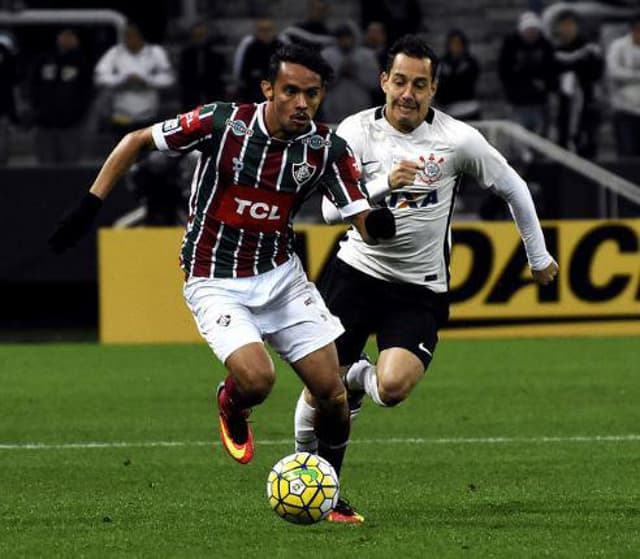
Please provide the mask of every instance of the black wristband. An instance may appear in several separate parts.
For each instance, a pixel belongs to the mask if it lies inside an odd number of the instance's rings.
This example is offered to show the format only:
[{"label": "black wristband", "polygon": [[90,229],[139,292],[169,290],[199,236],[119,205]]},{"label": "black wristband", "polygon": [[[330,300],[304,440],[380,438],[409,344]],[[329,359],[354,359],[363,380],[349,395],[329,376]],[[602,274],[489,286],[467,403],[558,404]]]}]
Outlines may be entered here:
[{"label": "black wristband", "polygon": [[396,232],[395,219],[391,211],[387,208],[377,208],[371,210],[365,218],[365,227],[370,236],[377,240],[380,239],[388,239],[394,237]]},{"label": "black wristband", "polygon": [[78,205],[82,212],[86,212],[86,214],[95,217],[102,206],[103,202],[101,198],[90,192],[87,192],[85,196],[81,200]]},{"label": "black wristband", "polygon": [[55,253],[60,254],[75,244],[84,236],[88,233],[103,203],[102,199],[92,193],[88,192],[77,204],[71,211],[67,213],[57,225],[53,233],[49,239],[49,244],[51,248]]}]

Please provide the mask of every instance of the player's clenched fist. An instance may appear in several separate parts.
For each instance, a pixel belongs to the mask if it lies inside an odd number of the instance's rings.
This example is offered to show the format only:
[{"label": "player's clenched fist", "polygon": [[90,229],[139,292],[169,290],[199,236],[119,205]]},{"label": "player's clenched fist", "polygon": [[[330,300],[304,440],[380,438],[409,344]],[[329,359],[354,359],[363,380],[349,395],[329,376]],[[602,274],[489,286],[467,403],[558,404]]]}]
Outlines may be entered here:
[{"label": "player's clenched fist", "polygon": [[422,165],[410,160],[401,160],[394,166],[389,174],[388,180],[391,190],[406,186],[414,185],[416,174],[423,169]]},{"label": "player's clenched fist", "polygon": [[536,282],[542,285],[547,285],[554,280],[558,273],[558,266],[554,259],[550,264],[545,268],[541,270],[533,270],[532,275]]}]

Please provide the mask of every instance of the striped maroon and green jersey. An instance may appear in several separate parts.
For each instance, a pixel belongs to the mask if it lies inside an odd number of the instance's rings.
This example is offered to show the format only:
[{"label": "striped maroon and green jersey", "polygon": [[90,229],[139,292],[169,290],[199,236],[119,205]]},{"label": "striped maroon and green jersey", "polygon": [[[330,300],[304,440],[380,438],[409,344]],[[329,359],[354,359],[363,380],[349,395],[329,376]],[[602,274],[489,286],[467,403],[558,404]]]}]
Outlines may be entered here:
[{"label": "striped maroon and green jersey", "polygon": [[212,103],[154,125],[152,131],[157,149],[182,152],[198,149],[201,153],[192,181],[187,228],[181,249],[181,264],[187,277],[246,277],[266,272],[287,261],[293,253],[292,217],[313,190],[320,188],[347,216],[369,208],[361,183],[356,162],[348,145],[325,125],[312,123],[309,132],[285,142],[267,134],[263,116],[265,104]]}]

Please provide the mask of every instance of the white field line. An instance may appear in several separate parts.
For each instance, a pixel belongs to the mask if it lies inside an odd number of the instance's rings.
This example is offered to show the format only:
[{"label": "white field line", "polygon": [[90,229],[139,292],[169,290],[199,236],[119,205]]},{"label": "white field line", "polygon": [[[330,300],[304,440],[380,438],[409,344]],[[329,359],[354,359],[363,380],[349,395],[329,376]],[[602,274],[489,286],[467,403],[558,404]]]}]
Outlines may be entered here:
[{"label": "white field line", "polygon": [[[521,437],[459,437],[437,438],[391,438],[369,439],[354,439],[351,444],[438,445],[481,445],[504,444],[538,444],[561,443],[595,443],[604,442],[609,443],[640,442],[640,434],[628,434],[624,435],[596,435]],[[108,449],[123,448],[188,447],[219,446],[219,441],[114,441],[112,442],[28,443],[0,443],[0,450],[62,450],[85,449]],[[257,440],[255,444],[264,446],[293,444],[293,439],[283,439],[279,440]]]}]

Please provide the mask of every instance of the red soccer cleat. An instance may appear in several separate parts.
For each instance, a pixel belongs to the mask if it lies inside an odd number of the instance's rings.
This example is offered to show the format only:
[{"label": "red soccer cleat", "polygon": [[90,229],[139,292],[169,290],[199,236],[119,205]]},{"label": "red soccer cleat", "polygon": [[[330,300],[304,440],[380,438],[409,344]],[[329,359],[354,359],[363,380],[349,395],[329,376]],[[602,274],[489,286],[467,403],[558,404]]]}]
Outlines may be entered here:
[{"label": "red soccer cleat", "polygon": [[227,452],[233,459],[242,464],[246,464],[252,460],[254,453],[254,448],[253,435],[247,421],[250,414],[250,410],[243,410],[237,413],[230,412],[227,399],[223,396],[224,386],[224,382],[221,382],[218,387],[217,394],[217,400],[219,411],[219,428],[221,441],[223,446]]},{"label": "red soccer cleat", "polygon": [[340,498],[334,508],[327,517],[327,521],[337,523],[364,523],[364,517],[357,512],[345,499]]}]

